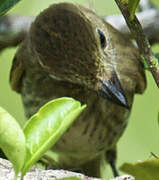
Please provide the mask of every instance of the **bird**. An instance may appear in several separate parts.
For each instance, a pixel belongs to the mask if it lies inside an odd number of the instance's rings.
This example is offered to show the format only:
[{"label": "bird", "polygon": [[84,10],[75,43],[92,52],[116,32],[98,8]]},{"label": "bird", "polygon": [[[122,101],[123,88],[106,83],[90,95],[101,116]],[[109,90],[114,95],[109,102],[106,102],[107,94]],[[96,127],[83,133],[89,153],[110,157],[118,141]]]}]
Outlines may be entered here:
[{"label": "bird", "polygon": [[132,40],[128,38],[118,31],[108,23],[94,11],[78,4],[70,3],[58,3],[50,6],[38,15],[32,24],[24,40],[19,47],[13,59],[10,75],[10,83],[12,89],[21,95],[26,117],[29,118],[38,111],[38,109],[50,100],[62,97],[71,97],[79,101],[83,104],[87,104],[87,108],[64,134],[51,150],[57,153],[59,158],[59,167],[65,169],[80,169],[86,175],[96,177],[101,177],[101,172],[100,168],[103,160],[111,166],[114,176],[119,175],[116,167],[117,143],[125,130],[129,121],[129,117],[132,107],[135,93],[142,94],[146,88],[146,81],[145,72],[138,48],[133,44]]}]

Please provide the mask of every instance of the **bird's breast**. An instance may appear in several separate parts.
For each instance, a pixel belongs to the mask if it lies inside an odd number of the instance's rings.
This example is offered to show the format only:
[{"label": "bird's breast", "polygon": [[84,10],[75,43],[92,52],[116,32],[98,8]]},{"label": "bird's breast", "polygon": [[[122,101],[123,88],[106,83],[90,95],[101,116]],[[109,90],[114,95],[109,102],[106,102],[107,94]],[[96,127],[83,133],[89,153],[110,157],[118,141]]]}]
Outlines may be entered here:
[{"label": "bird's breast", "polygon": [[93,158],[98,155],[102,152],[109,149],[114,146],[122,134],[127,124],[127,120],[129,115],[129,110],[126,109],[108,100],[98,96],[96,93],[83,88],[77,85],[72,85],[65,82],[59,82],[52,79],[48,77],[41,77],[37,78],[36,82],[31,82],[34,80],[27,77],[24,77],[22,82],[23,84],[21,91],[26,114],[28,118],[35,113],[44,104],[50,100],[60,97],[72,97],[78,100],[83,103],[87,104],[87,108],[85,110],[65,133],[52,149],[60,154],[66,154],[70,155],[74,158],[78,159],[78,158],[87,160]]}]

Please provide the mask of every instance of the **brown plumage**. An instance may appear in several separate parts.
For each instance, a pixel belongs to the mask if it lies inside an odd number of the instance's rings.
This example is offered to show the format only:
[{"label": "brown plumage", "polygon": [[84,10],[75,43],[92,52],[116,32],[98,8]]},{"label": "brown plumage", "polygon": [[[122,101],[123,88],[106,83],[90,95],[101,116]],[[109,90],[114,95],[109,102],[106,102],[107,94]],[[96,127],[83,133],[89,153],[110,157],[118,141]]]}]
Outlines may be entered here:
[{"label": "brown plumage", "polygon": [[21,94],[27,118],[34,114],[43,104],[55,98],[66,96],[75,98],[83,103],[87,104],[87,108],[82,114],[62,137],[53,149],[59,154],[59,167],[64,169],[81,168],[86,175],[100,177],[100,168],[101,159],[105,158],[109,162],[113,169],[115,176],[116,172],[114,165],[116,156],[115,154],[116,144],[123,133],[128,121],[133,99],[135,93],[143,93],[146,87],[146,83],[143,65],[140,61],[140,56],[138,51],[133,45],[130,40],[125,37],[92,11],[79,5],[67,3],[59,3],[51,6],[40,14],[33,23],[29,32],[26,38],[19,48],[14,58],[10,78],[12,89]]}]

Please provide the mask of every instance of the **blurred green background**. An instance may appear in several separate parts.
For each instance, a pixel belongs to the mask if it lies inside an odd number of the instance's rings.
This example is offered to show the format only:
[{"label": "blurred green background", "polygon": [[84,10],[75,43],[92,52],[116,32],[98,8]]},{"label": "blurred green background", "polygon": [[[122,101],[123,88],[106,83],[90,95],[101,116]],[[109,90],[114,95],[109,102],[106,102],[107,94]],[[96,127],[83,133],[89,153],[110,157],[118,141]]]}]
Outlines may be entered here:
[{"label": "blurred green background", "polygon": [[[148,86],[146,92],[142,95],[136,95],[131,115],[129,120],[129,124],[124,134],[120,140],[118,144],[118,167],[124,162],[134,162],[138,160],[146,160],[151,158],[150,152],[154,152],[157,156],[159,153],[159,130],[157,116],[158,116],[159,102],[159,95],[158,90],[150,73],[147,71],[147,78]],[[12,48],[3,51],[0,55],[0,106],[4,107],[7,110],[22,124],[24,123],[25,119],[23,112],[23,109],[20,96],[11,90],[9,84],[9,72],[11,67],[12,59],[14,55],[16,49]],[[23,0],[18,4],[11,10],[8,12],[10,13],[35,16],[39,14],[39,12],[46,8],[51,4],[57,2],[62,2],[62,0],[37,0],[27,1]],[[66,2],[74,2],[82,4],[88,7],[94,8],[97,13],[101,15],[108,15],[118,13],[120,13],[114,1],[112,0],[102,0],[98,1],[88,0],[72,0]],[[153,48],[155,52],[159,52],[159,46],[155,45]],[[112,176],[108,167],[108,177]]]}]

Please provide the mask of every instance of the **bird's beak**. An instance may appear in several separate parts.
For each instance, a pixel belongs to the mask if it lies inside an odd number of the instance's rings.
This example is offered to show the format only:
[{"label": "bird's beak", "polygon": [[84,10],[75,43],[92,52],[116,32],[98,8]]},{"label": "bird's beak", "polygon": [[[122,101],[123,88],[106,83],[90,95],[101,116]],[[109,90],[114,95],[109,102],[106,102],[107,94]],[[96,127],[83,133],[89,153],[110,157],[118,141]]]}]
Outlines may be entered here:
[{"label": "bird's beak", "polygon": [[128,104],[126,96],[125,96],[123,88],[122,88],[119,80],[116,73],[114,71],[113,74],[111,78],[108,81],[104,81],[100,82],[102,83],[101,89],[98,91],[101,96],[105,98],[107,98],[116,103],[120,105],[129,109],[130,108]]}]

